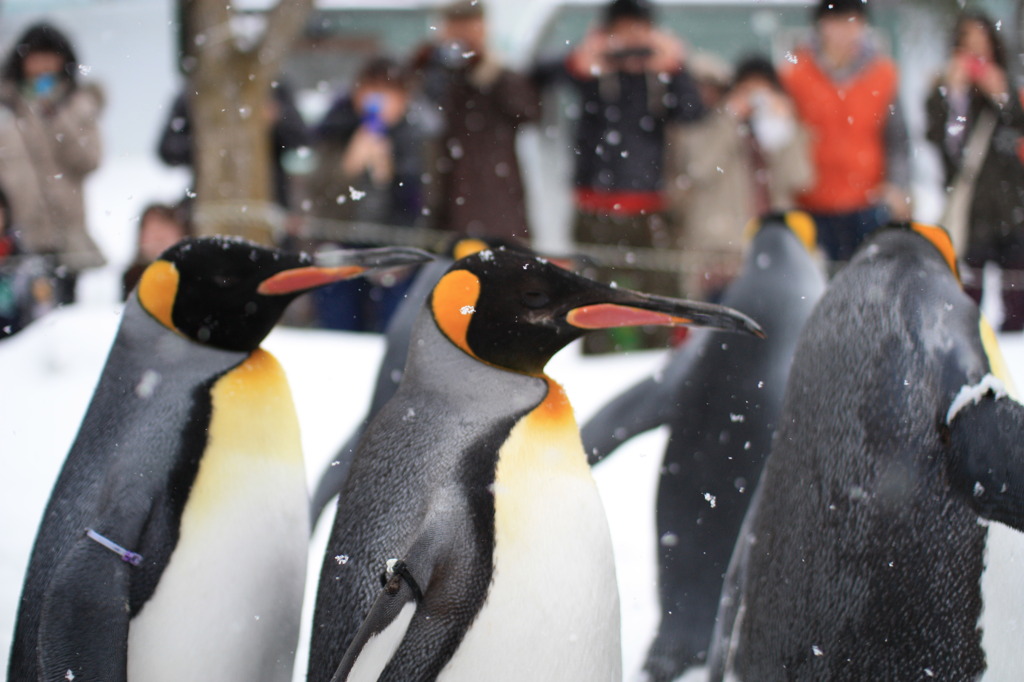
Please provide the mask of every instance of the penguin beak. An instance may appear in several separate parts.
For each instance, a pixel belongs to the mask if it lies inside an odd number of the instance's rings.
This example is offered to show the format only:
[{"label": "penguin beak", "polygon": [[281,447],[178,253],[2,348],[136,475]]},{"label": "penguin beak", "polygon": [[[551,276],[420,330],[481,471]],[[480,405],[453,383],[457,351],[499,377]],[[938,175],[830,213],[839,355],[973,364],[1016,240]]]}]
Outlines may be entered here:
[{"label": "penguin beak", "polygon": [[409,247],[386,247],[372,249],[340,250],[321,253],[314,257],[314,264],[288,269],[277,273],[262,281],[257,290],[261,295],[283,295],[294,294],[358,276],[370,271],[382,270],[419,264],[433,259],[432,255],[422,250]]},{"label": "penguin beak", "polygon": [[566,321],[573,326],[585,330],[591,330],[643,325],[672,326],[689,325],[741,332],[764,338],[765,334],[757,322],[736,310],[720,305],[675,299],[625,290],[612,290],[605,301],[585,305],[571,309],[566,316]]}]

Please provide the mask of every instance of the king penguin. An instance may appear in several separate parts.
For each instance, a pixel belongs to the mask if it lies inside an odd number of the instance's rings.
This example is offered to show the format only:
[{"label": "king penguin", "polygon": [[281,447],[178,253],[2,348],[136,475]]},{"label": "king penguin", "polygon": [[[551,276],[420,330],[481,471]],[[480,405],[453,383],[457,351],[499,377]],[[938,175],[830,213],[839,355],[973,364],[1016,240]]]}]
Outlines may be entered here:
[{"label": "king penguin", "polygon": [[621,680],[619,606],[610,539],[600,499],[586,460],[572,410],[561,387],[543,373],[550,356],[587,330],[637,324],[698,324],[761,333],[748,317],[720,306],[678,301],[612,288],[576,275],[543,260],[504,250],[486,250],[456,262],[435,287],[418,320],[406,370],[396,394],[369,425],[358,448],[340,500],[322,569],[312,635],[309,681],[334,680]]},{"label": "king penguin", "polygon": [[610,401],[583,426],[582,439],[590,461],[596,463],[633,435],[667,424],[670,436],[664,452],[657,493],[655,545],[661,617],[656,637],[649,649],[644,668],[651,682],[670,682],[706,660],[724,575],[752,492],[755,488],[777,424],[785,385],[800,331],[825,288],[824,275],[812,255],[816,245],[815,225],[809,215],[798,211],[767,215],[747,227],[752,236],[741,271],[724,293],[721,303],[755,318],[766,332],[764,340],[706,329],[694,331],[669,357],[658,375],[647,378]]},{"label": "king penguin", "polygon": [[228,238],[201,238],[179,242],[146,269],[126,305],[119,329],[81,426],[57,480],[40,525],[23,588],[8,677],[11,681],[64,680],[115,682],[127,680],[290,680],[299,626],[308,532],[308,503],[296,414],[285,377],[275,358],[258,347],[294,296],[313,287],[359,274],[374,266],[387,267],[426,260],[426,254],[405,249],[334,253],[331,265],[317,265],[307,256],[287,253]]},{"label": "king penguin", "polygon": [[490,248],[504,248],[522,253],[534,253],[520,243],[490,238],[461,237],[452,241],[443,254],[419,269],[413,282],[389,323],[385,333],[385,352],[379,368],[370,405],[363,420],[338,451],[322,473],[311,497],[311,518],[314,525],[329,503],[343,488],[355,450],[367,425],[381,408],[394,395],[403,374],[415,323],[423,306],[435,286],[454,261]]},{"label": "king penguin", "polygon": [[734,553],[724,589],[709,666],[712,680],[1019,680],[1024,666],[1024,585],[1020,582],[1024,554],[1024,407],[1016,401],[992,331],[960,286],[952,243],[942,229],[914,223],[877,232],[834,279],[805,327],[796,352],[777,435]]}]

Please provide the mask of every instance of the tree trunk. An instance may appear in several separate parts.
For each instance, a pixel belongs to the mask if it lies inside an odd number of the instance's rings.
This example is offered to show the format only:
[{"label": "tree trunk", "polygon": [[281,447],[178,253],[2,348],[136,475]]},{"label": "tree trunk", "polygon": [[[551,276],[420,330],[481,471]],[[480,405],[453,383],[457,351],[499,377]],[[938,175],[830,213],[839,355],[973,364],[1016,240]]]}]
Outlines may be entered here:
[{"label": "tree trunk", "polygon": [[241,236],[270,245],[278,209],[272,202],[270,127],[265,112],[271,93],[269,77],[259,71],[252,73],[244,55],[235,55],[215,69],[198,70],[193,79],[190,107],[193,123],[197,184],[194,217],[197,234],[229,234]]},{"label": "tree trunk", "polygon": [[187,75],[196,189],[193,217],[196,234],[236,234],[264,244],[272,244],[275,228],[282,222],[281,209],[273,202],[271,132],[273,122],[268,112],[275,110],[271,85],[292,42],[299,32],[315,0],[281,0],[275,8],[266,14],[266,31],[257,44],[247,49],[240,48],[230,28],[233,11],[224,0],[178,0],[182,30],[182,65]]}]

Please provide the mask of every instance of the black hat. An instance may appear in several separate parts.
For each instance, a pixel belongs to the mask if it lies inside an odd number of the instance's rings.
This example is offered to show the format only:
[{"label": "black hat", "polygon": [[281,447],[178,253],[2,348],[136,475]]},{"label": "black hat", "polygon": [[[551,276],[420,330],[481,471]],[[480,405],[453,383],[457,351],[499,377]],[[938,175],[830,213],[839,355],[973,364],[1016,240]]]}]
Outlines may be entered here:
[{"label": "black hat", "polygon": [[484,17],[484,9],[482,0],[457,0],[441,7],[441,14],[444,19],[449,20],[478,19]]},{"label": "black hat", "polygon": [[606,7],[605,12],[604,25],[608,26],[621,19],[633,19],[650,22],[653,22],[654,16],[653,9],[650,3],[646,0],[613,0]]},{"label": "black hat", "polygon": [[61,56],[64,60],[64,75],[74,83],[78,64],[77,58],[69,40],[59,29],[49,23],[38,23],[28,28],[19,38],[10,53],[3,70],[5,79],[11,80],[20,84],[24,81],[24,60],[27,55],[38,52],[50,52]]},{"label": "black hat", "polygon": [[774,89],[779,90],[783,89],[775,67],[769,59],[759,54],[752,54],[742,59],[736,67],[733,82],[733,86],[751,78],[761,78],[770,84]]},{"label": "black hat", "polygon": [[868,8],[867,4],[867,0],[821,0],[813,15],[816,21],[827,15],[857,14],[866,17]]}]

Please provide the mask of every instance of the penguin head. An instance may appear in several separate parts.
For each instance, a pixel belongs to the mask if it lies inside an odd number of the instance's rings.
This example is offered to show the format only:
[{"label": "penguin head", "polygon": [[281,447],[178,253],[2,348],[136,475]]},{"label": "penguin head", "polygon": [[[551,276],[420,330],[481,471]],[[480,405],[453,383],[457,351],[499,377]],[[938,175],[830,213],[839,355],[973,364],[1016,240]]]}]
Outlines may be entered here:
[{"label": "penguin head", "polygon": [[739,331],[764,336],[758,324],[741,313],[722,306],[661,297],[608,286],[573,273],[542,259],[507,250],[484,250],[454,263],[434,288],[428,306],[438,327],[451,342],[470,355],[484,362],[522,373],[540,374],[549,359],[561,348],[590,330],[639,325],[692,325]]},{"label": "penguin head", "polygon": [[372,269],[394,267],[422,262],[431,257],[417,249],[393,248],[333,252],[314,259],[308,255],[267,248],[238,238],[202,237],[183,240],[166,251],[144,271],[137,288],[138,301],[145,310],[166,327],[200,343],[228,350],[247,352],[256,349],[277,322],[290,302],[300,294],[320,286],[357,276]]},{"label": "penguin head", "polygon": [[956,251],[949,234],[944,228],[923,223],[910,221],[911,222],[891,222],[886,228],[891,229],[906,230],[918,234],[931,244],[939,253],[958,281],[962,284],[957,262]]},{"label": "penguin head", "polygon": [[817,232],[816,225],[812,216],[804,211],[791,210],[786,212],[769,213],[753,219],[748,223],[745,229],[745,235],[748,241],[752,241],[761,230],[768,227],[781,227],[790,230],[800,241],[803,246],[812,254],[817,250]]},{"label": "penguin head", "polygon": [[572,269],[576,263],[587,260],[586,256],[576,254],[565,256],[554,256],[547,253],[541,254],[517,240],[494,237],[485,237],[463,236],[454,239],[446,249],[446,253],[454,260],[460,260],[486,250],[497,251],[501,250],[514,252],[528,257],[541,257],[547,261],[565,269]]}]

